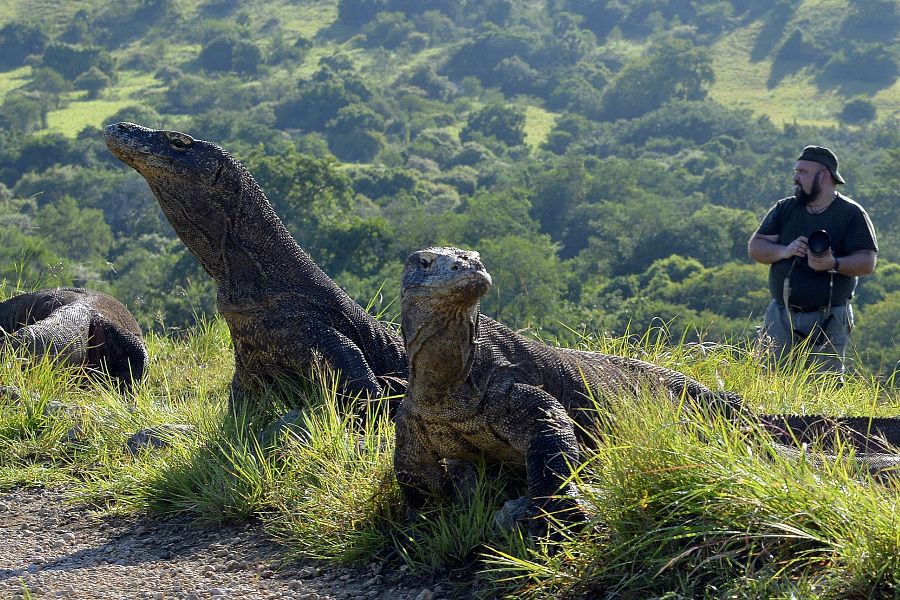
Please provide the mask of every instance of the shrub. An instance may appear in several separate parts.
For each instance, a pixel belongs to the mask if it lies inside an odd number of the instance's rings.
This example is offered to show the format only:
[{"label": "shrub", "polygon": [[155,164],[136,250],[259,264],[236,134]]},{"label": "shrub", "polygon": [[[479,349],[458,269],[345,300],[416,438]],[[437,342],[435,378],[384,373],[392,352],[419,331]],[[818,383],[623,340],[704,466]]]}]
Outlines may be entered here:
[{"label": "shrub", "polygon": [[874,121],[876,114],[876,108],[873,103],[865,99],[858,98],[850,101],[845,104],[840,114],[840,119],[846,123],[857,124]]}]

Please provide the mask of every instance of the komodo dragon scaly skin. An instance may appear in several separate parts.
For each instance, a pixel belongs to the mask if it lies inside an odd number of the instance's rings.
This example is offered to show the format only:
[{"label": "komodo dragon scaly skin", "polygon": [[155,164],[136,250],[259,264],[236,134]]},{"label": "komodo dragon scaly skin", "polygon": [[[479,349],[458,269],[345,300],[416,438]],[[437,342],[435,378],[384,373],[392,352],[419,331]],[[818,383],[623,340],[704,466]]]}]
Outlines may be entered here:
[{"label": "komodo dragon scaly skin", "polygon": [[[555,513],[563,522],[577,523],[588,518],[579,503],[577,490],[571,479],[573,467],[579,463],[579,443],[590,442],[588,432],[597,431],[597,408],[610,395],[633,394],[648,388],[666,391],[674,400],[686,396],[702,408],[718,410],[731,417],[744,413],[738,395],[713,391],[678,372],[635,359],[551,347],[520,335],[478,312],[478,303],[492,283],[477,253],[453,248],[431,248],[413,253],[406,262],[401,285],[402,332],[410,362],[410,381],[396,420],[395,474],[410,505],[416,509],[430,496],[452,496],[452,482],[445,468],[444,459],[484,459],[526,467],[532,534],[544,533],[547,523],[541,513]],[[820,424],[823,431],[836,421],[819,418],[769,415],[761,419],[764,429],[783,435],[785,444],[792,441],[785,428]],[[893,442],[900,438],[900,419],[848,419],[848,425],[864,432],[881,428]],[[897,455],[871,454],[862,464],[875,470],[900,466]],[[869,444],[870,438],[853,441]]]},{"label": "komodo dragon scaly skin", "polygon": [[123,304],[111,296],[95,291],[77,288],[60,288],[43,290],[17,295],[0,303],[0,333],[13,349],[23,349],[36,356],[50,355],[60,362],[72,366],[80,366],[106,373],[127,389],[143,377],[148,358],[141,331],[135,319]]},{"label": "komodo dragon scaly skin", "polygon": [[179,132],[150,129],[130,123],[116,123],[105,128],[106,143],[111,153],[143,175],[176,233],[217,285],[217,307],[230,329],[234,349],[236,368],[232,384],[232,399],[260,390],[259,385],[307,376],[316,353],[339,372],[341,390],[347,394],[377,397],[386,389],[401,390],[408,369],[402,342],[397,334],[374,319],[329,278],[291,236],[249,171],[221,147]]}]

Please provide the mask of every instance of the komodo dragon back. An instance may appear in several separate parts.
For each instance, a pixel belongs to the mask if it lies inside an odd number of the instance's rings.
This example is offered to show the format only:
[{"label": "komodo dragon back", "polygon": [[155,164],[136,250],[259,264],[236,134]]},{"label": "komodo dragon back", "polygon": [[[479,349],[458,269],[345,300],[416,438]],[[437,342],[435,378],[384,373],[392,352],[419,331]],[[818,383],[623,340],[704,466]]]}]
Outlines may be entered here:
[{"label": "komodo dragon back", "polygon": [[427,498],[452,493],[453,484],[446,470],[446,460],[486,459],[525,467],[528,482],[532,533],[546,530],[546,519],[540,515],[553,512],[568,523],[586,520],[571,475],[580,458],[579,440],[583,446],[593,438],[587,434],[603,426],[599,419],[606,398],[656,390],[676,401],[688,400],[706,413],[716,412],[730,418],[749,418],[783,445],[806,440],[805,436],[837,431],[858,449],[857,463],[869,469],[898,469],[900,458],[889,449],[900,441],[900,419],[878,419],[748,415],[738,394],[714,391],[682,373],[632,358],[557,348],[531,340],[478,312],[478,303],[490,288],[491,280],[477,253],[456,248],[430,248],[413,253],[406,262],[401,285],[402,330],[410,362],[410,381],[397,417],[394,465],[399,484],[411,506],[421,505]]},{"label": "komodo dragon back", "polygon": [[13,349],[22,349],[36,356],[48,355],[65,364],[84,367],[107,374],[126,389],[144,376],[148,360],[148,356],[139,325],[124,305],[113,297],[96,291],[78,288],[57,288],[21,294],[0,303],[0,329]]},{"label": "komodo dragon back", "polygon": [[351,396],[376,397],[388,390],[402,391],[407,372],[406,356],[400,338],[393,330],[375,320],[328,277],[290,235],[254,178],[244,166],[218,145],[179,132],[156,130],[129,123],[116,123],[105,128],[106,144],[112,153],[143,176],[178,236],[217,284],[217,308],[227,322],[234,346],[236,368],[232,386],[232,398],[258,393],[266,384],[285,379],[294,380],[308,376],[315,360],[320,357],[339,372],[341,389]]}]

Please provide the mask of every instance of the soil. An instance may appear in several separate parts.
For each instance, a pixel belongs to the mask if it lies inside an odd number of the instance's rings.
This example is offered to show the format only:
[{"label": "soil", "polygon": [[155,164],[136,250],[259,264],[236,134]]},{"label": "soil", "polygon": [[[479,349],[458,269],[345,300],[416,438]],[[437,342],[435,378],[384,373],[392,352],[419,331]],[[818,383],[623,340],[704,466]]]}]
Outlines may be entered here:
[{"label": "soil", "polygon": [[285,551],[265,535],[260,523],[202,526],[185,517],[114,517],[101,515],[87,507],[70,504],[62,491],[20,488],[0,494],[0,598],[169,599],[261,599],[290,598],[316,600],[339,599],[443,600],[470,596],[447,581],[422,581],[411,576],[403,565],[378,561],[356,567],[343,567],[324,562],[285,562]]}]

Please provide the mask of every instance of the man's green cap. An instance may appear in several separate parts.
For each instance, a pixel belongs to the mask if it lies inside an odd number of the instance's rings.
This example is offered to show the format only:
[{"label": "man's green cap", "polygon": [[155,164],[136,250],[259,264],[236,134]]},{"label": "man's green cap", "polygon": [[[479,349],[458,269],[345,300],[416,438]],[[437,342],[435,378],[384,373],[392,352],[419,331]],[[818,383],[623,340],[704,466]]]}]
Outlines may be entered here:
[{"label": "man's green cap", "polygon": [[845,181],[838,170],[838,160],[835,154],[828,148],[819,146],[809,145],[804,148],[802,154],[797,160],[802,160],[816,162],[823,165],[828,169],[836,183],[844,185]]}]

